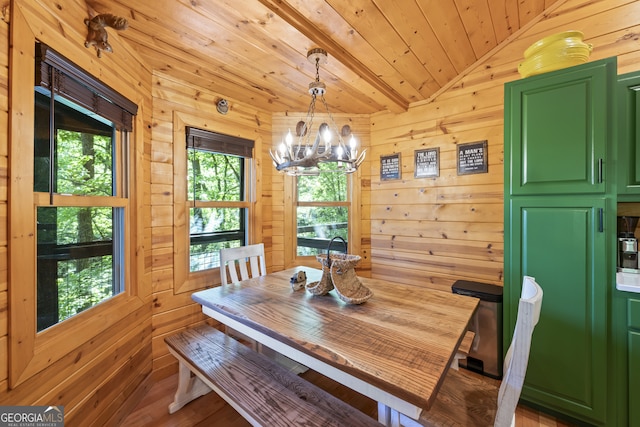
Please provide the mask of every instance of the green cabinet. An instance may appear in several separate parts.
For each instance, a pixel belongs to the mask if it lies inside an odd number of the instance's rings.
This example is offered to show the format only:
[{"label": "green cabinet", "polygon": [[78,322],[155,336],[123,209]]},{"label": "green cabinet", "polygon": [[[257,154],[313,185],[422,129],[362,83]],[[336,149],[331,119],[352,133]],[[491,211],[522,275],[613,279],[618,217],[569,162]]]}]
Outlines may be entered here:
[{"label": "green cabinet", "polygon": [[615,188],[615,180],[606,175],[611,162],[612,118],[617,59],[611,58],[508,83],[505,87],[505,248],[504,331],[505,345],[511,342],[523,275],[534,276],[545,291],[540,320],[535,330],[522,399],[529,402],[595,425],[608,425],[611,411],[607,411],[610,365],[608,310],[615,262]]},{"label": "green cabinet", "polygon": [[[524,400],[591,422],[603,423],[606,411],[607,385],[607,287],[606,238],[600,224],[607,211],[607,200],[582,196],[549,198],[541,197],[525,197],[511,198],[509,205],[510,215],[508,232],[510,244],[509,264],[505,278],[505,293],[510,309],[506,317],[513,326],[517,312],[517,301],[521,291],[522,275],[534,276],[543,289],[544,295],[540,321],[535,329],[525,385],[522,395]],[[511,338],[513,329],[504,334]]]},{"label": "green cabinet", "polygon": [[629,426],[636,427],[640,426],[640,405],[637,404],[640,402],[640,299],[629,299],[628,304],[628,376],[628,406]]},{"label": "green cabinet", "polygon": [[630,330],[628,334],[629,380],[628,396],[629,420],[629,426],[637,427],[640,426],[640,405],[637,404],[640,402],[640,331],[636,330]]},{"label": "green cabinet", "polygon": [[[618,76],[617,96],[619,141],[617,146],[618,150],[616,158],[618,202],[632,202],[636,205],[640,200],[640,71]],[[613,316],[617,316],[619,311],[625,312],[625,317],[619,328],[624,328],[624,332],[620,340],[622,344],[618,346],[624,354],[619,358],[621,369],[619,381],[623,388],[618,393],[626,398],[619,399],[617,406],[621,421],[620,425],[627,425],[631,427],[640,427],[640,353],[640,295],[623,292],[616,292],[616,304],[620,298],[627,304],[619,305],[614,308]]]},{"label": "green cabinet", "polygon": [[636,72],[619,76],[617,92],[618,112],[620,135],[618,148],[619,152],[617,165],[618,175],[618,194],[620,200],[624,200],[627,195],[637,195],[632,200],[637,202],[637,197],[640,193],[640,73]]},{"label": "green cabinet", "polygon": [[511,195],[605,193],[604,172],[607,145],[610,138],[608,131],[609,114],[607,101],[612,79],[615,75],[615,63],[611,74],[611,60],[588,63],[583,66],[522,80],[508,84],[505,89],[505,137],[510,149],[508,160],[509,175],[505,177],[505,192]]}]

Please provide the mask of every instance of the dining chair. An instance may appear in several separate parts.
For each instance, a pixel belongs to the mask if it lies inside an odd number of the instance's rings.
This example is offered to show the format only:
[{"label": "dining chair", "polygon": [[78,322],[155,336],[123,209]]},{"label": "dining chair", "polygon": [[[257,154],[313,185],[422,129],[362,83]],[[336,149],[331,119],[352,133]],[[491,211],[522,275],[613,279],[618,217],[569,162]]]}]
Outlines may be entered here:
[{"label": "dining chair", "polygon": [[[466,370],[449,371],[433,405],[428,411],[423,411],[418,424],[425,426],[487,426],[492,424],[496,427],[515,426],[515,412],[523,386],[527,368],[533,332],[539,320],[543,296],[543,290],[533,277],[525,276],[520,297],[515,328],[511,343],[505,357],[503,378],[501,382]],[[417,425],[403,416],[400,423],[406,426]]]},{"label": "dining chair", "polygon": [[[250,245],[232,248],[225,248],[220,250],[220,268],[221,286],[224,286],[252,278],[266,275],[266,266],[264,248],[264,243]],[[260,349],[256,341],[230,328],[225,325],[225,333],[228,335],[246,342],[255,350],[259,351]]]},{"label": "dining chair", "polygon": [[[251,278],[267,275],[264,248],[264,244],[260,243],[234,248],[220,249],[220,265],[221,287]],[[266,355],[292,371],[298,373],[305,372],[307,368],[269,348],[263,346],[254,340],[225,325],[225,333],[250,345],[252,349]]]},{"label": "dining chair", "polygon": [[[233,248],[220,249],[220,273],[222,286],[255,277],[266,275],[266,268],[264,246],[262,243]],[[250,273],[248,269],[248,264],[250,267]]]}]

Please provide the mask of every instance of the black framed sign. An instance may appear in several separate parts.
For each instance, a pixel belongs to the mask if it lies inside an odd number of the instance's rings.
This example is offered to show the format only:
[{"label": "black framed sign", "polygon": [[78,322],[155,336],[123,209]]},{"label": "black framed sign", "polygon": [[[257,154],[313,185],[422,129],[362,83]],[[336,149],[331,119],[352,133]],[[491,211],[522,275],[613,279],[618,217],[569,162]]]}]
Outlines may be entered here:
[{"label": "black framed sign", "polygon": [[380,180],[395,180],[401,178],[401,164],[400,153],[396,153],[391,155],[381,156],[380,159]]},{"label": "black framed sign", "polygon": [[458,175],[484,173],[488,172],[487,140],[462,144],[457,145],[457,171]]},{"label": "black framed sign", "polygon": [[415,150],[414,155],[415,159],[414,170],[414,178],[439,177],[439,147],[437,148],[432,148],[420,150]]}]

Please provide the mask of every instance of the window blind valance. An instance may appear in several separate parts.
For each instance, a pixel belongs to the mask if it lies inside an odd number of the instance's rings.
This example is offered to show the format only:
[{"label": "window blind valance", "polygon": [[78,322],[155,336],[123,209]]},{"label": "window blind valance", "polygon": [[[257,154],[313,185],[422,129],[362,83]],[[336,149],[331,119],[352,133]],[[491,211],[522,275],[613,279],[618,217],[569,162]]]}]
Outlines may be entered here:
[{"label": "window blind valance", "polygon": [[113,122],[118,130],[133,131],[133,118],[137,113],[137,105],[95,78],[82,70],[76,65],[43,43],[38,42],[35,49],[36,68],[35,85],[49,89],[55,94],[59,94],[92,112],[100,115]]},{"label": "window blind valance", "polygon": [[187,126],[186,130],[187,148],[202,150],[244,157],[247,158],[252,158],[252,153],[254,146],[254,141],[238,137],[230,136]]}]

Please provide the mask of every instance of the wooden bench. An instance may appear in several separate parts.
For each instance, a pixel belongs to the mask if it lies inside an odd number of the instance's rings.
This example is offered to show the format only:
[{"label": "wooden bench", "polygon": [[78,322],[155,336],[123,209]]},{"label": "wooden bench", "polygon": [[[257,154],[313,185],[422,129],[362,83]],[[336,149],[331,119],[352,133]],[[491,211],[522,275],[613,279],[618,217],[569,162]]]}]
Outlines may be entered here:
[{"label": "wooden bench", "polygon": [[207,325],[202,325],[179,332],[165,339],[170,351],[179,360],[179,384],[174,400],[168,408],[172,414],[194,399],[213,390],[254,426],[378,426],[382,425],[375,420],[286,369],[264,355],[256,352],[214,328]]}]

